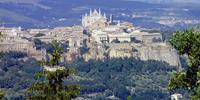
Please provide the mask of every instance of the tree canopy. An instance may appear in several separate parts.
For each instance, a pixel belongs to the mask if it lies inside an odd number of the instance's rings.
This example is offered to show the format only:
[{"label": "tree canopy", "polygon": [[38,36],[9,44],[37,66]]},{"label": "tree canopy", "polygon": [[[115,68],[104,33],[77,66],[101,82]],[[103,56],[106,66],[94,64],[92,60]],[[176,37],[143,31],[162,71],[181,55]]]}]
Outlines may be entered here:
[{"label": "tree canopy", "polygon": [[169,82],[168,86],[169,90],[175,90],[181,88],[183,88],[189,90],[191,93],[191,99],[195,99],[196,100],[197,98],[200,99],[200,67],[200,31],[196,30],[198,29],[191,28],[184,31],[178,31],[174,33],[170,41],[171,45],[177,50],[180,55],[186,55],[188,59],[187,64],[188,62],[188,66],[186,69],[179,72],[175,73],[169,81]]},{"label": "tree canopy", "polygon": [[2,100],[3,99],[5,94],[4,93],[4,92],[0,90],[0,100]]},{"label": "tree canopy", "polygon": [[78,95],[80,91],[80,87],[77,85],[66,85],[64,84],[64,80],[70,75],[74,73],[75,72],[69,69],[64,69],[66,70],[57,70],[54,72],[47,72],[40,74],[35,75],[37,76],[38,80],[42,80],[42,79],[46,78],[46,80],[41,82],[37,82],[33,84],[33,85],[28,88],[27,93],[27,99],[30,100],[70,100]]},{"label": "tree canopy", "polygon": [[[37,82],[35,83],[27,89],[27,99],[30,100],[70,100],[75,97],[80,93],[80,89],[79,85],[76,85],[64,84],[65,78],[66,80],[69,76],[74,74],[75,72],[75,71],[68,68],[64,68],[66,69],[58,69],[54,71],[43,70],[45,71],[36,74],[36,76]],[[45,62],[45,64],[51,68],[57,66],[59,66],[59,62],[61,57],[61,50],[60,46],[58,42],[54,42],[53,44],[53,48],[54,48],[50,62]]]}]

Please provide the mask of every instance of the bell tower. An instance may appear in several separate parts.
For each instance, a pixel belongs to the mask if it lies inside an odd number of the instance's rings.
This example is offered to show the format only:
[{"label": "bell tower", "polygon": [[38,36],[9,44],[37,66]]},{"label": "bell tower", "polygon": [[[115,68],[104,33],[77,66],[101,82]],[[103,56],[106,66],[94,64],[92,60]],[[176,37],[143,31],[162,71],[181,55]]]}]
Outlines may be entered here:
[{"label": "bell tower", "polygon": [[112,24],[113,24],[113,16],[114,15],[110,14],[109,23]]}]

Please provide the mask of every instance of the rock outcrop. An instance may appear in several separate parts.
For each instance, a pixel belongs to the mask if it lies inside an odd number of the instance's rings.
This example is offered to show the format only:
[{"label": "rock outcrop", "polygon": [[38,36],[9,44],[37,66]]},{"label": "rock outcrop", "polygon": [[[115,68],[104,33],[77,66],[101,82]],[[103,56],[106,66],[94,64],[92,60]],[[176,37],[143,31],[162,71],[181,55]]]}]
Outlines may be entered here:
[{"label": "rock outcrop", "polygon": [[180,66],[180,61],[179,56],[176,51],[175,49],[174,49],[169,45],[165,43],[159,43],[157,44],[149,44],[143,47],[139,50],[141,55],[140,54],[140,59],[143,60],[147,60],[151,59],[154,60],[163,61],[169,63],[169,65],[174,66]]},{"label": "rock outcrop", "polygon": [[103,48],[102,46],[98,48],[102,48],[101,49],[95,48],[90,49],[88,53],[84,55],[85,60],[87,61],[91,59],[103,59],[107,57],[110,58],[123,58],[127,57],[129,58],[134,57],[132,58],[140,59],[145,61],[148,60],[156,60],[160,61],[165,62],[172,66],[181,66],[179,56],[176,51],[176,50],[172,48],[169,44],[165,43],[157,43],[143,44],[125,43],[121,43],[119,44],[110,44],[109,43],[107,51],[106,49],[102,49]]}]

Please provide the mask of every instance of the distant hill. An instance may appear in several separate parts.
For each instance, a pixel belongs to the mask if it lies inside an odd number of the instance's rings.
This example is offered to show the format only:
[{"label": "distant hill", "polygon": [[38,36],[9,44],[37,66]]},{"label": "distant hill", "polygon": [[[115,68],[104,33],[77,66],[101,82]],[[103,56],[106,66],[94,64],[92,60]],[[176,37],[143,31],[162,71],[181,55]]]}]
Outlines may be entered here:
[{"label": "distant hill", "polygon": [[[81,15],[89,11],[90,8],[96,8],[96,9],[100,8],[108,14],[113,14],[116,20],[123,20],[133,22],[137,26],[149,28],[164,29],[169,29],[174,28],[166,25],[161,25],[158,21],[164,18],[172,18],[194,20],[198,20],[200,14],[198,13],[200,7],[196,6],[179,7],[166,5],[161,4],[144,2],[129,0],[72,0],[61,0],[57,1],[53,0],[0,0],[0,26],[4,25],[11,27],[16,27],[21,26],[25,28],[42,28],[73,25],[76,24],[80,24],[81,19]],[[181,27],[186,25],[183,20],[183,25],[179,26]],[[134,17],[135,15],[140,17]],[[178,26],[180,25],[175,25]]]}]

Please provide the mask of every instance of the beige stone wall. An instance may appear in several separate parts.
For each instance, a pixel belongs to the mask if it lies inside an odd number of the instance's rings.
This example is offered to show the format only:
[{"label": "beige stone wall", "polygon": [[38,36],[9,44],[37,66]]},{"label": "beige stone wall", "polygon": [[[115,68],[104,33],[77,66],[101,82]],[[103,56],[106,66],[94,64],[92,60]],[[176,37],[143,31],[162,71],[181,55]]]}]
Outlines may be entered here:
[{"label": "beige stone wall", "polygon": [[45,59],[45,55],[46,51],[45,52],[41,50],[40,52],[40,50],[36,50],[36,47],[35,49],[33,43],[29,42],[15,42],[7,43],[3,42],[1,43],[0,44],[0,51],[3,52],[7,52],[11,51],[20,52],[27,53],[27,55],[34,58],[38,60],[42,60]]},{"label": "beige stone wall", "polygon": [[105,28],[106,27],[106,23],[103,21],[97,21],[87,27],[91,30],[101,30]]},{"label": "beige stone wall", "polygon": [[[109,57],[114,58],[122,58],[126,57],[130,58],[131,57],[138,58],[142,60],[156,60],[165,62],[172,66],[181,66],[180,64],[180,60],[179,56],[176,51],[176,50],[171,47],[165,43],[156,43],[152,44],[139,45],[131,44],[119,44],[112,46],[110,46],[109,53]],[[134,51],[134,49],[136,50],[138,51]]]},{"label": "beige stone wall", "polygon": [[180,61],[179,56],[176,51],[177,50],[175,50],[168,45],[154,44],[148,44],[150,45],[146,45],[146,46],[141,48],[140,50],[141,54],[140,56],[141,60],[147,60],[151,59],[154,60],[163,61],[168,63],[173,66],[180,66]]},{"label": "beige stone wall", "polygon": [[162,35],[158,33],[156,34],[149,33],[148,35],[143,35],[142,37],[142,41],[146,43],[151,43],[156,41],[153,40],[158,39],[156,40],[160,39],[162,41],[163,41],[162,36]]}]

